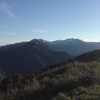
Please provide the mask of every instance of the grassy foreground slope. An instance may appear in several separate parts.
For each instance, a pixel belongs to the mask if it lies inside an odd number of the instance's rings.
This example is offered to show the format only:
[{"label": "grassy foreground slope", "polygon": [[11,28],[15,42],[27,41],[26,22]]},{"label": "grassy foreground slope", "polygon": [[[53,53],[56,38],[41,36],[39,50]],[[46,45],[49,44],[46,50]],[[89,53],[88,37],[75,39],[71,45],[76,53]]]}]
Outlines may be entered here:
[{"label": "grassy foreground slope", "polygon": [[83,63],[73,62],[75,63],[66,64],[61,66],[64,66],[62,71],[58,70],[55,71],[50,73],[42,74],[46,72],[35,74],[23,74],[25,75],[20,74],[7,76],[4,74],[1,75],[0,86],[0,100],[100,100],[100,63],[96,62],[87,63]]}]

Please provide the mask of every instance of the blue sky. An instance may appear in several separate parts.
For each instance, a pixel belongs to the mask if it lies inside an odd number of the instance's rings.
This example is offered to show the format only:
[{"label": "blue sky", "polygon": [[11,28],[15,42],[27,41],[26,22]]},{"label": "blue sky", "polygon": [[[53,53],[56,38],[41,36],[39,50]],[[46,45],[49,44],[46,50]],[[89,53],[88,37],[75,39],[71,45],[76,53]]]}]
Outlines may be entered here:
[{"label": "blue sky", "polygon": [[7,44],[15,42],[30,40],[34,38],[41,38],[47,40],[67,39],[68,38],[77,38],[82,39],[88,41],[100,41],[100,36],[99,38],[100,32],[100,0],[0,0],[0,44]]}]

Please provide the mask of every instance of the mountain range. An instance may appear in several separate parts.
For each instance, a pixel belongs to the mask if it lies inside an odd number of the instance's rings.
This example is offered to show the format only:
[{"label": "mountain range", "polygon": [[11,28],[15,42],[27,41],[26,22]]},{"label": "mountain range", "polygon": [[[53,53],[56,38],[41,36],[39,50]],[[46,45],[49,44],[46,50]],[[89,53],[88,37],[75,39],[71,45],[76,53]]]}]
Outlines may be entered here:
[{"label": "mountain range", "polygon": [[52,66],[52,65],[64,62],[68,60],[69,56],[67,53],[63,52],[54,51],[49,49],[47,43],[44,42],[46,41],[38,40],[34,39],[36,40],[31,40],[33,41],[19,43],[6,46],[0,47],[0,66],[1,70],[8,72],[34,72],[39,71],[39,70],[47,67],[48,66]]},{"label": "mountain range", "polygon": [[76,57],[85,53],[93,51],[97,49],[100,49],[100,42],[86,42],[79,39],[67,39],[65,40],[59,40],[51,42],[51,48],[57,51],[60,51],[67,52],[70,56],[75,57]]},{"label": "mountain range", "polygon": [[[71,59],[77,58],[76,59],[76,60],[81,61],[81,59],[85,60],[86,58],[86,62],[89,58],[90,60],[92,55],[93,56],[98,57],[96,56],[97,54],[99,58],[100,57],[100,53],[97,52],[96,55],[92,51],[99,49],[100,49],[100,43],[94,42],[85,42],[81,40],[77,39],[72,39],[60,40],[49,42],[51,41],[47,41],[40,39],[33,39],[33,40],[26,42],[17,43],[4,46],[1,46],[0,49],[0,70],[3,71],[1,70],[8,72],[36,72],[49,67],[53,65],[53,66],[57,64],[63,63],[69,61]],[[89,51],[90,53],[90,54],[88,53]]]}]

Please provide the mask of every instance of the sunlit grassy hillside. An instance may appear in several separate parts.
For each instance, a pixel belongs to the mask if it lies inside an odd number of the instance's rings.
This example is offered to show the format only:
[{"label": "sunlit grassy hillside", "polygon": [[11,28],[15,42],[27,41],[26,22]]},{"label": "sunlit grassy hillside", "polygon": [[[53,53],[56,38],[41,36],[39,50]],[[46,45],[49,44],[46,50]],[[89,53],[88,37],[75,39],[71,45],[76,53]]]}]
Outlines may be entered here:
[{"label": "sunlit grassy hillside", "polygon": [[[86,63],[81,63],[75,62],[73,63],[62,65],[63,66],[63,70],[62,71],[58,70],[56,70],[50,73],[51,72],[47,73],[46,72],[35,74],[23,74],[11,75],[7,76],[6,74],[1,74],[0,87],[0,100],[100,100],[100,63],[96,62]],[[47,74],[44,74],[45,73]]]}]

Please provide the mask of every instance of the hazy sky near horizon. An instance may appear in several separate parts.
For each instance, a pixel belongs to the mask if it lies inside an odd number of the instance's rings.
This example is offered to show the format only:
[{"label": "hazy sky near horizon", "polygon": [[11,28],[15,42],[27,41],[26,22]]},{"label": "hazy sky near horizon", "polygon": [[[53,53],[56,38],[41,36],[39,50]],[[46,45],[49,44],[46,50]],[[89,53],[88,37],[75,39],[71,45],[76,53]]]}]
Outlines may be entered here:
[{"label": "hazy sky near horizon", "polygon": [[6,44],[14,42],[30,40],[36,38],[41,38],[47,40],[67,39],[68,38],[77,38],[82,39],[88,41],[100,41],[100,0],[0,0],[0,44]]}]

